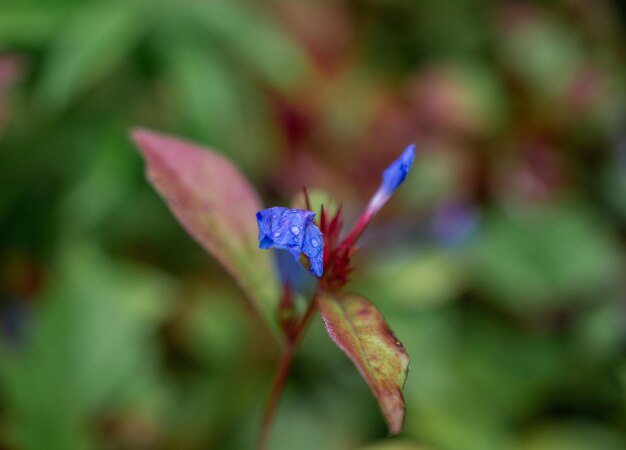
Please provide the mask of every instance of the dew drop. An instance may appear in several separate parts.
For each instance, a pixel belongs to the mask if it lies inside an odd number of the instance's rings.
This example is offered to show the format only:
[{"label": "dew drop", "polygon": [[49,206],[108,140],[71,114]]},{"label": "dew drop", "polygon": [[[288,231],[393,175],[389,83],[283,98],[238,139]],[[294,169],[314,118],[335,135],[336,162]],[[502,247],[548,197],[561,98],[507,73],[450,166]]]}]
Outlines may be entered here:
[{"label": "dew drop", "polygon": [[311,245],[314,247],[318,247],[319,243],[317,239],[312,239],[311,241]]},{"label": "dew drop", "polygon": [[274,237],[279,237],[280,236],[280,232],[275,232],[274,235]]},{"label": "dew drop", "polygon": [[291,226],[291,231],[294,235],[298,235],[300,231],[299,227],[295,226],[293,226],[292,228]]}]

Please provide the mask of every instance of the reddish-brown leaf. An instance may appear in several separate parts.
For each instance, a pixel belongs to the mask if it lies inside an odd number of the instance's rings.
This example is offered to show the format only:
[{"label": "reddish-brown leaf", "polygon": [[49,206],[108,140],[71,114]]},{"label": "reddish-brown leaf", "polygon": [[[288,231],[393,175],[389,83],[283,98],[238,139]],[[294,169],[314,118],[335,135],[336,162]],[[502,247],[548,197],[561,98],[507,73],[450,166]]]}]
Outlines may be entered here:
[{"label": "reddish-brown leaf", "polygon": [[318,296],[319,308],[328,333],[332,339],[354,363],[365,380],[369,385],[378,401],[391,433],[395,434],[401,432],[405,411],[405,406],[402,391],[408,370],[409,360],[406,350],[391,331],[380,312],[371,302],[359,296],[350,294],[323,293]]},{"label": "reddish-brown leaf", "polygon": [[235,279],[274,330],[276,330],[276,309],[280,292],[270,253],[258,250],[258,234],[255,213],[263,207],[255,191],[237,168],[225,158],[207,149],[182,140],[142,129],[133,130],[132,135],[147,163],[147,178],[164,199],[175,216],[188,233],[206,250],[214,256]]}]

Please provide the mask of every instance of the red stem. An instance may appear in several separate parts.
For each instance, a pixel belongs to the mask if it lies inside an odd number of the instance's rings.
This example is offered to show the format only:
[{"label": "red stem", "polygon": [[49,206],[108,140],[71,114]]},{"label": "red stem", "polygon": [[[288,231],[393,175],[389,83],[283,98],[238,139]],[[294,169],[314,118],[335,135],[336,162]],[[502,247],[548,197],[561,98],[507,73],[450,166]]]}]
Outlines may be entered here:
[{"label": "red stem", "polygon": [[269,442],[269,434],[279,400],[285,384],[297,347],[303,336],[312,318],[317,305],[317,291],[310,302],[302,318],[291,337],[286,341],[276,372],[275,376],[263,414],[261,429],[257,446],[257,450],[266,450]]},{"label": "red stem", "polygon": [[269,440],[269,433],[279,399],[285,383],[293,358],[295,350],[291,344],[287,344],[283,350],[269,396],[264,410],[261,428],[261,432],[258,441],[257,450],[266,450]]},{"label": "red stem", "polygon": [[351,231],[350,232],[339,246],[340,249],[348,248],[354,245],[360,237],[370,222],[373,216],[366,212],[361,215]]}]

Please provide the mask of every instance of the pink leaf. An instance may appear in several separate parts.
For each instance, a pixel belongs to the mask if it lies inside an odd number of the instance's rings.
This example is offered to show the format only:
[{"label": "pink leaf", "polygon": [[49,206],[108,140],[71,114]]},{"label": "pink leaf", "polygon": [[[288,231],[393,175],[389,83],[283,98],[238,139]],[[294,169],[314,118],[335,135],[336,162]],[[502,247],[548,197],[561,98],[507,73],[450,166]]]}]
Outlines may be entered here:
[{"label": "pink leaf", "polygon": [[397,339],[376,307],[366,299],[353,294],[322,293],[318,298],[318,304],[329,336],[353,362],[372,390],[379,403],[380,408],[387,422],[391,433],[396,434],[401,431],[404,419],[405,407],[402,391],[408,371],[409,359],[405,348]]},{"label": "pink leaf", "polygon": [[188,233],[207,251],[215,257],[235,279],[272,328],[276,330],[276,310],[280,292],[270,253],[258,250],[258,233],[255,214],[262,206],[257,194],[238,169],[225,158],[212,151],[182,140],[142,129],[133,130],[132,135],[147,163],[147,178],[164,199],[175,216]]}]

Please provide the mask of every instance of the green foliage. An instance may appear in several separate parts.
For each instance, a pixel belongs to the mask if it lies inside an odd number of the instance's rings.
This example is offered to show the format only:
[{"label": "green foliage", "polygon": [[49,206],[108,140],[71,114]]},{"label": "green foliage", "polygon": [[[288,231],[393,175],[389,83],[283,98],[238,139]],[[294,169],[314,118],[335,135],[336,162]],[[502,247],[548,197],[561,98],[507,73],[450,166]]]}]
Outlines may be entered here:
[{"label": "green foliage", "polygon": [[573,307],[595,295],[612,296],[621,270],[621,263],[617,242],[611,240],[609,233],[602,233],[603,225],[594,220],[593,215],[580,207],[555,205],[548,209],[521,211],[513,217],[496,213],[486,218],[483,238],[477,240],[476,261],[474,265],[480,289],[493,300],[512,310],[530,314],[560,306]]},{"label": "green foliage", "polygon": [[[379,183],[380,170],[397,150],[414,141],[419,147],[411,177],[365,233],[349,290],[374,300],[413,361],[405,386],[406,422],[400,440],[384,440],[388,430],[367,385],[315,322],[303,343],[273,429],[271,449],[574,450],[625,448],[626,429],[626,356],[624,352],[624,237],[626,221],[626,171],[623,122],[624,88],[624,12],[611,1],[489,2],[483,0],[346,2],[222,0],[0,0],[0,447],[23,449],[251,449],[278,351],[274,340],[229,277],[183,230],[144,179],[144,165],[128,136],[130,126],[145,126],[192,139],[218,151],[238,165],[269,204],[288,204],[303,185],[328,191],[314,194],[314,208],[341,198],[348,226]],[[450,239],[458,224],[440,226],[442,207],[461,201],[476,220],[462,239]]]},{"label": "green foliage", "polygon": [[[80,101],[88,109],[84,102],[105,87],[124,88],[125,94],[115,94],[105,102],[112,111],[119,107],[119,95],[124,95],[135,121],[176,128],[194,137],[226,150],[240,163],[247,167],[263,162],[255,148],[268,152],[276,142],[275,125],[269,118],[267,99],[258,91],[262,85],[280,92],[291,90],[310,70],[309,62],[299,47],[290,40],[267,11],[253,6],[251,2],[190,2],[142,0],[67,2],[52,7],[46,0],[34,0],[1,6],[0,31],[0,49],[25,48],[39,54],[31,100],[42,111],[55,115]],[[168,94],[155,98],[140,85],[147,83],[168,84]],[[154,119],[160,115],[145,115],[140,112],[145,108],[176,109],[180,114]]]},{"label": "green foliage", "polygon": [[97,448],[95,430],[89,430],[86,421],[94,414],[105,414],[123,408],[141,415],[155,414],[154,403],[163,393],[159,381],[157,352],[154,342],[157,324],[162,321],[169,308],[166,295],[170,287],[163,277],[133,266],[113,265],[95,250],[89,248],[68,251],[59,263],[59,270],[54,273],[54,284],[44,298],[36,299],[41,305],[20,348],[2,347],[0,377],[9,407],[7,417],[10,427],[9,440],[22,449],[74,449]]}]

